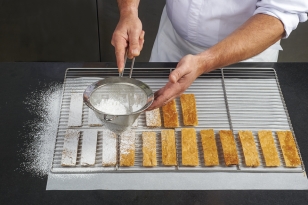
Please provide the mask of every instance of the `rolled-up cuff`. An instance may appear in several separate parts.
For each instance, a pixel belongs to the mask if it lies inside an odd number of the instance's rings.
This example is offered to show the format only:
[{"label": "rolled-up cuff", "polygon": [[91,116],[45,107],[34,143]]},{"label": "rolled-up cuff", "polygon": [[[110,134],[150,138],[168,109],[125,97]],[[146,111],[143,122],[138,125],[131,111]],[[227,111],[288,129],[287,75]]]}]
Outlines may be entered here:
[{"label": "rolled-up cuff", "polygon": [[285,36],[282,38],[288,38],[291,32],[297,28],[299,22],[303,22],[307,20],[307,14],[305,13],[294,14],[290,13],[282,12],[278,10],[270,8],[260,7],[259,7],[255,10],[254,15],[257,14],[262,13],[260,14],[265,14],[278,18],[283,23],[285,31]]}]

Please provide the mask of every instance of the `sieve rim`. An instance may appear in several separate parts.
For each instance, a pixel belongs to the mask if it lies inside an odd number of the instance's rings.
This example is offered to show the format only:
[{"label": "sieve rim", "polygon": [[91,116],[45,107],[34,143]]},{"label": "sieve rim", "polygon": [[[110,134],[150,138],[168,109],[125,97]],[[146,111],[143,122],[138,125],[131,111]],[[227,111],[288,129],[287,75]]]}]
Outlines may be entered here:
[{"label": "sieve rim", "polygon": [[[85,104],[91,109],[96,112],[100,114],[115,116],[125,116],[137,114],[142,112],[146,110],[153,103],[154,99],[154,94],[151,88],[145,83],[139,80],[133,79],[135,78],[121,77],[107,77],[93,83],[86,88],[83,94],[83,99]],[[138,87],[145,93],[147,97],[147,101],[145,105],[141,108],[133,112],[132,112],[125,114],[115,114],[99,111],[101,110],[96,109],[94,105],[93,106],[90,100],[92,94],[98,89],[103,86],[109,85],[107,84],[125,84],[133,86]]]}]

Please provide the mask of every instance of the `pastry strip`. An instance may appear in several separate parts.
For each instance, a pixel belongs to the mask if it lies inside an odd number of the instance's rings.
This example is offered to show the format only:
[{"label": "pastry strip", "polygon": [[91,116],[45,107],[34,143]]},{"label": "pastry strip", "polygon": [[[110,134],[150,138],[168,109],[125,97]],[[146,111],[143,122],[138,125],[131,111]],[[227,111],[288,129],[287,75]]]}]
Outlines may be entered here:
[{"label": "pastry strip", "polygon": [[97,130],[94,130],[88,129],[83,131],[82,143],[81,152],[81,163],[80,161],[81,166],[91,166],[95,164],[96,151],[97,141]]},{"label": "pastry strip", "polygon": [[157,166],[156,148],[156,133],[154,132],[143,132],[142,135],[143,145],[142,149],[143,155],[143,166]]},{"label": "pastry strip", "polygon": [[180,97],[181,106],[182,110],[183,121],[184,125],[191,125],[195,126],[198,125],[198,119],[197,114],[196,103],[194,94],[182,94]]},{"label": "pastry strip", "polygon": [[181,137],[182,147],[182,165],[187,166],[195,166],[199,165],[198,155],[198,151],[196,139],[196,133],[194,128],[183,128],[181,132],[182,138]]},{"label": "pastry strip", "polygon": [[258,130],[258,135],[261,147],[265,161],[266,166],[280,166],[280,162],[274,140],[272,134],[272,132],[267,130],[260,130],[259,132]]},{"label": "pastry strip", "polygon": [[178,114],[178,113],[176,109],[176,103],[174,99],[162,107],[163,114],[164,126],[164,127],[169,128],[179,127]]},{"label": "pastry strip", "polygon": [[168,130],[162,130],[161,133],[162,152],[162,164],[168,166],[177,165],[176,152],[175,135],[174,130],[170,129],[166,129]]},{"label": "pastry strip", "polygon": [[224,157],[225,163],[227,166],[232,165],[238,165],[239,163],[237,151],[235,141],[233,134],[231,130],[223,130],[219,131],[220,138],[223,150]]},{"label": "pastry strip", "polygon": [[277,131],[277,133],[280,144],[285,162],[286,166],[289,167],[296,167],[302,164],[301,163],[301,162],[293,136],[291,131]]},{"label": "pastry strip", "polygon": [[115,166],[117,162],[117,135],[113,132],[107,129],[104,129],[102,135],[103,133],[102,146],[102,165],[105,166]]},{"label": "pastry strip", "polygon": [[133,166],[135,161],[135,132],[132,130],[126,130],[121,134],[120,147],[120,166]]},{"label": "pastry strip", "polygon": [[146,116],[146,125],[149,127],[161,127],[161,120],[160,109],[159,108],[149,111],[147,111],[145,112]]},{"label": "pastry strip", "polygon": [[260,165],[260,163],[258,153],[254,139],[253,135],[251,131],[239,131],[239,138],[241,143],[245,161],[246,166],[252,167],[256,167]]},{"label": "pastry strip", "polygon": [[76,162],[78,149],[78,144],[80,135],[80,131],[71,129],[67,129],[66,132],[64,139],[63,151],[62,154],[61,165],[64,166],[76,166]]},{"label": "pastry strip", "polygon": [[202,130],[200,131],[202,144],[204,157],[205,165],[208,166],[215,166],[219,165],[219,161],[217,147],[215,138],[215,134],[213,129],[208,129],[210,130]]},{"label": "pastry strip", "polygon": [[83,103],[83,94],[81,93],[73,93],[71,94],[70,107],[69,113],[68,126],[71,127],[78,127],[82,125],[82,121]]}]

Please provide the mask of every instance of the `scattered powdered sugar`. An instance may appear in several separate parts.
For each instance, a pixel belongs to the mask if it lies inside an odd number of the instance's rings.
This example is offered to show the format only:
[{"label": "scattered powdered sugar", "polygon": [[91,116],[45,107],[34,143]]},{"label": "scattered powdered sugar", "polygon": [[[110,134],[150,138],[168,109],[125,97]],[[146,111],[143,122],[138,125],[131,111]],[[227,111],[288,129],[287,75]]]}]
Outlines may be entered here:
[{"label": "scattered powdered sugar", "polygon": [[121,102],[112,98],[107,98],[109,99],[102,99],[100,103],[95,106],[95,108],[105,113],[117,115],[123,114],[127,114],[128,112],[128,110],[125,105]]},{"label": "scattered powdered sugar", "polygon": [[29,172],[35,176],[42,177],[47,176],[51,166],[53,155],[59,117],[60,102],[62,90],[62,84],[53,84],[51,85],[44,85],[45,89],[29,93],[28,98],[23,102],[26,106],[28,111],[32,114],[38,115],[35,120],[26,122],[25,127],[31,127],[31,132],[21,137],[27,139],[27,144],[23,145],[24,149],[20,150],[19,154],[21,155],[24,160],[21,165],[20,171],[23,172],[24,171]]}]

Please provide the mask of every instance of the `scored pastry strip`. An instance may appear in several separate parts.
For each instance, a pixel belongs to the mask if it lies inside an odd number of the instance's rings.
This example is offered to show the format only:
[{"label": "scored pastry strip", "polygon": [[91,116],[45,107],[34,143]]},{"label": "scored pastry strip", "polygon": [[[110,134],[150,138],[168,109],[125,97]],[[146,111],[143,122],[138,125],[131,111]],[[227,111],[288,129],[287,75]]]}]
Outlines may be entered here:
[{"label": "scored pastry strip", "polygon": [[298,153],[294,138],[291,131],[277,131],[277,134],[282,151],[286,166],[289,167],[296,167],[302,164]]},{"label": "scored pastry strip", "polygon": [[260,161],[259,158],[258,153],[252,132],[250,131],[240,131],[238,132],[244,156],[246,166],[252,167],[256,167],[260,165]]},{"label": "scored pastry strip", "polygon": [[175,98],[168,103],[162,107],[163,114],[164,126],[164,127],[168,128],[172,128],[179,127],[178,114],[176,107],[176,105]]},{"label": "scored pastry strip", "polygon": [[200,132],[202,144],[203,151],[205,164],[207,166],[215,166],[219,165],[219,161],[217,147],[215,138],[215,134],[213,129],[208,129],[210,130],[201,130]]},{"label": "scored pastry strip", "polygon": [[175,134],[174,130],[171,129],[161,130],[161,134],[162,152],[162,164],[168,166],[177,165],[176,146],[175,138]]},{"label": "scored pastry strip", "polygon": [[157,166],[156,147],[156,132],[143,132],[142,134],[143,148],[142,146],[143,158],[143,166]]},{"label": "scored pastry strip", "polygon": [[197,166],[199,165],[198,152],[196,137],[196,132],[194,128],[184,128],[181,130],[181,134],[182,152],[182,165],[187,166]]},{"label": "scored pastry strip", "polygon": [[239,163],[238,155],[236,147],[235,140],[233,134],[231,130],[220,130],[219,133],[222,146],[225,163],[227,166],[232,165],[238,165]]},{"label": "scored pastry strip", "polygon": [[183,124],[186,125],[190,125],[194,126],[198,125],[198,121],[196,105],[195,95],[193,94],[182,94],[181,96],[180,94],[181,109],[182,107]]},{"label": "scored pastry strip", "polygon": [[266,166],[280,166],[280,162],[277,150],[275,144],[272,134],[272,131],[268,130],[260,130],[259,132],[258,130],[258,135],[265,162]]},{"label": "scored pastry strip", "polygon": [[88,129],[83,131],[82,143],[81,148],[81,158],[80,162],[81,166],[92,166],[95,164],[95,160],[97,144],[97,130]]},{"label": "scored pastry strip", "polygon": [[82,126],[82,121],[83,103],[83,94],[81,93],[72,93],[71,96],[70,102],[69,113],[68,126],[71,127],[78,127]]}]

